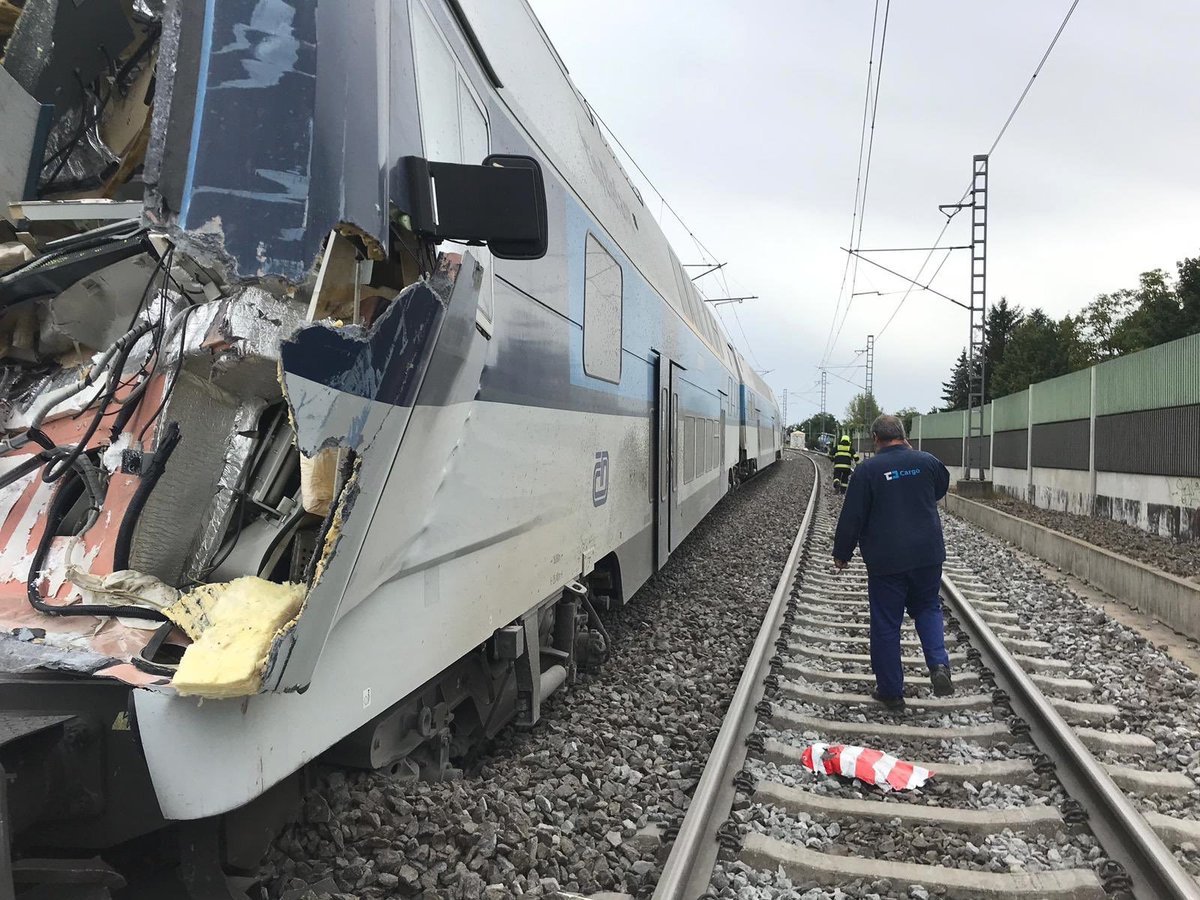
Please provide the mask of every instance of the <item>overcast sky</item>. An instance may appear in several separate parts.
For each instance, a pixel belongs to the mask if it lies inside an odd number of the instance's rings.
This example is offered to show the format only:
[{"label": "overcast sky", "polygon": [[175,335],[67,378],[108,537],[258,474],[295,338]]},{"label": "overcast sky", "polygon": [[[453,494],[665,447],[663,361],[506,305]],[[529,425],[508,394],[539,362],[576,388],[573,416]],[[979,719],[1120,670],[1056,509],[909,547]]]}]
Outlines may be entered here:
[{"label": "overcast sky", "polygon": [[[789,420],[798,421],[817,411],[816,381],[841,283],[852,211],[874,0],[607,0],[529,0],[579,88],[694,232],[728,268],[730,292],[762,296],[736,307],[720,307],[728,330],[777,392],[790,389]],[[991,161],[989,303],[1003,296],[1026,308],[1040,306],[1056,317],[1076,311],[1096,294],[1134,285],[1140,272],[1200,254],[1200,54],[1200,3],[1193,0],[1083,0]],[[987,151],[1070,5],[1070,0],[893,0],[887,33],[862,247],[929,246],[945,221],[936,206],[958,200],[970,181],[971,155]],[[903,294],[856,296],[829,364],[846,364],[876,332],[875,394],[885,409],[933,406],[967,333],[967,312],[929,293],[913,293],[887,330],[880,332]],[[961,250],[946,265],[933,286],[953,298],[966,300],[969,255]],[[905,282],[860,263],[856,291],[897,291]],[[858,388],[830,375],[828,407],[839,415]],[[684,262],[699,262],[699,254],[666,213],[663,224]],[[887,253],[873,258],[913,275],[925,253]],[[969,241],[968,213],[953,221],[946,244]],[[726,286],[713,277],[702,282],[710,296],[721,296]],[[862,369],[835,369],[836,373],[861,384]]]}]

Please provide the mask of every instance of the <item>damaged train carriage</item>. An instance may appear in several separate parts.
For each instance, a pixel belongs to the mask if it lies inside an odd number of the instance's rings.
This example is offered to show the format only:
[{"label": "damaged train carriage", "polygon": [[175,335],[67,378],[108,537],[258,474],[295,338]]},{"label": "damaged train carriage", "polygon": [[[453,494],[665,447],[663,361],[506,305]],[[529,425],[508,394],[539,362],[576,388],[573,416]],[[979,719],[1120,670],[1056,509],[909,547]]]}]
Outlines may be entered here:
[{"label": "damaged train carriage", "polygon": [[[326,751],[342,762],[440,778],[471,744],[510,721],[537,722],[542,698],[604,656],[606,640],[596,607],[624,601],[655,571],[732,484],[778,457],[781,441],[771,393],[731,347],[621,168],[523,0],[413,0],[348,6],[323,0],[165,0],[27,0],[14,23],[1,24],[0,355],[4,436],[0,449],[0,712],[10,723],[0,761],[15,778],[9,800],[20,845],[102,848],[172,820],[207,820],[243,807]],[[41,807],[23,792],[50,763],[77,757],[129,760],[117,773],[78,766]],[[65,798],[87,776],[87,809]]]}]

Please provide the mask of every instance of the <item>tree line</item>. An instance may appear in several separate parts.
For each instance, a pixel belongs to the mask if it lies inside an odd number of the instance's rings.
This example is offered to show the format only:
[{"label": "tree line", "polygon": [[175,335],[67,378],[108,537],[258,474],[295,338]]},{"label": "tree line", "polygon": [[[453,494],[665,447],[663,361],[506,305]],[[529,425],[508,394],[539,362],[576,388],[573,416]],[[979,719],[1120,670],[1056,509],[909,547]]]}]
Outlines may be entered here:
[{"label": "tree line", "polygon": [[[789,426],[788,431],[799,430],[804,432],[806,445],[811,449],[816,449],[818,436],[823,433],[833,434],[836,441],[842,434],[864,435],[877,417],[884,414],[873,394],[859,393],[852,398],[841,420],[830,413],[823,414],[815,414],[797,425]],[[915,407],[905,407],[894,412],[904,423],[907,433],[911,433],[913,419],[920,414]]]},{"label": "tree line", "polygon": [[[1138,286],[1099,295],[1075,315],[1067,315],[1056,321],[1039,307],[1027,312],[1003,298],[988,311],[986,322],[984,385],[984,402],[1023,390],[1032,384],[1092,366],[1101,362],[1200,332],[1200,257],[1181,260],[1174,277],[1160,268],[1141,274]],[[943,383],[942,411],[967,408],[970,368],[965,347],[955,362],[950,378]]]}]

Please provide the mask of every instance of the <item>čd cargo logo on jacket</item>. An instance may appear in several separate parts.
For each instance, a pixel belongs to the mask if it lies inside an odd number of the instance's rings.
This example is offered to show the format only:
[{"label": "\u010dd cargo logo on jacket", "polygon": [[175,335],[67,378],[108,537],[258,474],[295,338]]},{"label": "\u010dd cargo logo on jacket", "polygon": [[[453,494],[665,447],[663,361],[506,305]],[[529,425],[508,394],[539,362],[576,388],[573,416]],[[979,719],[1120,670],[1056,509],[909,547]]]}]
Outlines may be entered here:
[{"label": "\u010dd cargo logo on jacket", "polygon": [[913,468],[915,469],[901,470],[892,470],[885,473],[885,479],[888,481],[893,481],[901,478],[920,474],[921,470],[920,468]]}]

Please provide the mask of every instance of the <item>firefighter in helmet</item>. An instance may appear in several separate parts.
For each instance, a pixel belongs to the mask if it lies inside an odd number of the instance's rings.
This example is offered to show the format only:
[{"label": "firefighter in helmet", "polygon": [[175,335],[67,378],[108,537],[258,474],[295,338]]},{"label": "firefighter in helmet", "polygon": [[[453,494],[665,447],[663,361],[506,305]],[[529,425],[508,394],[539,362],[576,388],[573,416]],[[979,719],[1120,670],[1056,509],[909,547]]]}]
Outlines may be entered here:
[{"label": "firefighter in helmet", "polygon": [[833,454],[833,479],[835,490],[844,489],[848,484],[853,467],[858,458],[852,449],[852,444],[849,435],[843,434],[839,441]]}]

